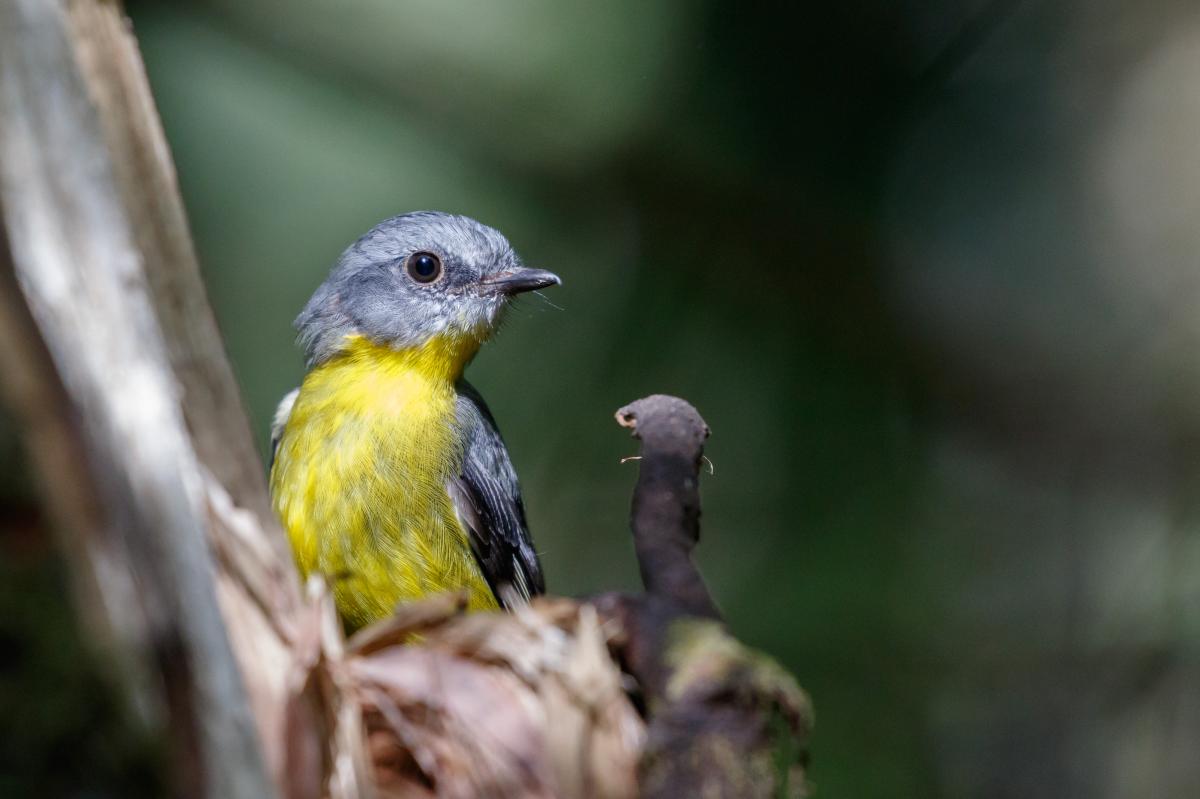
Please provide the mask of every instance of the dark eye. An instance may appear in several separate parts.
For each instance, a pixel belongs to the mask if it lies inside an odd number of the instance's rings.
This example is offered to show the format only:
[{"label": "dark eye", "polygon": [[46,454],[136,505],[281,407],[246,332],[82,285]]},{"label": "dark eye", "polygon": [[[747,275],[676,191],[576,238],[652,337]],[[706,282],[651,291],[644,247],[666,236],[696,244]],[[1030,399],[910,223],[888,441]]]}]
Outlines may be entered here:
[{"label": "dark eye", "polygon": [[406,267],[407,271],[411,278],[420,283],[429,283],[434,281],[442,275],[442,263],[438,256],[429,252],[416,252],[407,258]]}]

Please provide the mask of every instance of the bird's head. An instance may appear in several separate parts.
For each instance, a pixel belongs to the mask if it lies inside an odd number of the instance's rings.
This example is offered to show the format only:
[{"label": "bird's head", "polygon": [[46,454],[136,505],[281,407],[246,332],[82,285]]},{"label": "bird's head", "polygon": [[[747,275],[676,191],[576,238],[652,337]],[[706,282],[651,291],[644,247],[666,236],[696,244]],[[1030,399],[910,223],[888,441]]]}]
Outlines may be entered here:
[{"label": "bird's head", "polygon": [[551,272],[524,267],[505,237],[496,230],[464,216],[425,211],[396,216],[375,226],[346,250],[295,321],[309,366],[318,365],[344,349],[352,341],[361,339],[397,350],[420,350],[433,343],[466,362],[498,325],[501,313],[514,295],[561,283]]}]

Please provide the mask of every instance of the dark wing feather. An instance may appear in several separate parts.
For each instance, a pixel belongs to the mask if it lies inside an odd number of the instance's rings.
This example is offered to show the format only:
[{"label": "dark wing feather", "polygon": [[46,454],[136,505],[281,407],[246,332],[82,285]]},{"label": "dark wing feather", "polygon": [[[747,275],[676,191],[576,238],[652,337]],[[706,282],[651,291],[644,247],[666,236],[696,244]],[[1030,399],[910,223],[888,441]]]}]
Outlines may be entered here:
[{"label": "dark wing feather", "polygon": [[449,481],[447,486],[460,520],[468,530],[473,551],[486,579],[500,603],[507,608],[527,602],[530,597],[544,592],[544,578],[528,529],[518,481],[506,448],[493,418],[481,396],[466,381],[459,381],[456,418],[464,439],[464,455],[461,473]]}]

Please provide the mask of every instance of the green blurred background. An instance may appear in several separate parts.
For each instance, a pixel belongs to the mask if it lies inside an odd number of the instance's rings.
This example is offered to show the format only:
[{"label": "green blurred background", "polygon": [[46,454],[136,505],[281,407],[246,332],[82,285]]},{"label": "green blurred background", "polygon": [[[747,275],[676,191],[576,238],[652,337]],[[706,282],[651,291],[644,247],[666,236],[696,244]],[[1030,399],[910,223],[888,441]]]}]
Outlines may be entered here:
[{"label": "green blurred background", "polygon": [[[552,592],[578,594],[637,585],[626,519],[635,466],[618,463],[636,446],[611,418],[616,407],[652,391],[686,396],[710,422],[713,475],[705,477],[701,566],[738,636],[782,659],[813,696],[818,713],[811,774],[819,797],[1200,797],[1200,541],[1197,537],[1200,407],[1200,12],[1188,1],[905,0],[751,6],[726,2],[380,0],[200,0],[129,3],[181,181],[209,289],[262,444],[274,404],[303,373],[290,322],[344,247],[381,218],[425,207],[468,214],[504,231],[528,263],[558,271],[566,284],[523,302],[467,373],[489,400],[513,452]],[[0,435],[8,474],[0,652],[1,795],[100,796],[154,795],[153,769],[80,661],[54,562],[24,531],[30,511],[11,434]],[[46,695],[66,696],[65,709],[39,704]]]}]

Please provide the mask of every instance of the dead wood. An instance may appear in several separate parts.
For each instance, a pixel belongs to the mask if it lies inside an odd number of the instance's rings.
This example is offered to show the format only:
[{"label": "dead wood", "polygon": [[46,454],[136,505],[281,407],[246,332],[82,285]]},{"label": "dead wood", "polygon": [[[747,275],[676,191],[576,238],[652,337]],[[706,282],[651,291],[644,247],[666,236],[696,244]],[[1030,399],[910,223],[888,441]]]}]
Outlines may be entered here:
[{"label": "dead wood", "polygon": [[622,633],[614,648],[643,691],[648,720],[648,737],[640,768],[642,797],[706,796],[710,797],[805,796],[806,743],[813,718],[808,698],[786,671],[766,656],[742,645],[727,629],[690,555],[699,540],[699,474],[709,428],[691,405],[678,398],[654,394],[617,411],[617,421],[642,442],[638,479],[632,503],[631,527],[646,593],[641,596],[607,595],[597,602],[602,611],[619,621]]}]

